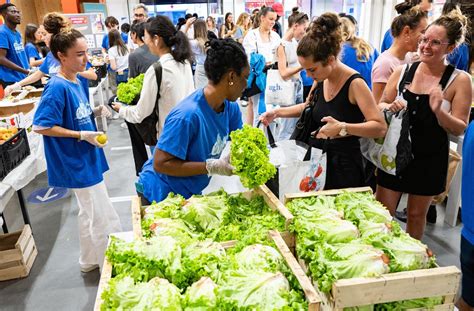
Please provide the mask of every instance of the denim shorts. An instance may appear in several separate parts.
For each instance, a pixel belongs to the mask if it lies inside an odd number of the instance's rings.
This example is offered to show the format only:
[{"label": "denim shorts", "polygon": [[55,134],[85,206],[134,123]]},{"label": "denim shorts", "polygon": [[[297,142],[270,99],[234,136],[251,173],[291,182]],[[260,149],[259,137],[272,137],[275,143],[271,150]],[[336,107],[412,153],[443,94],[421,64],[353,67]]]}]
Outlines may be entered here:
[{"label": "denim shorts", "polygon": [[461,234],[461,252],[460,257],[462,276],[462,292],[461,296],[466,303],[472,307],[474,307],[474,245],[472,244],[466,239]]}]

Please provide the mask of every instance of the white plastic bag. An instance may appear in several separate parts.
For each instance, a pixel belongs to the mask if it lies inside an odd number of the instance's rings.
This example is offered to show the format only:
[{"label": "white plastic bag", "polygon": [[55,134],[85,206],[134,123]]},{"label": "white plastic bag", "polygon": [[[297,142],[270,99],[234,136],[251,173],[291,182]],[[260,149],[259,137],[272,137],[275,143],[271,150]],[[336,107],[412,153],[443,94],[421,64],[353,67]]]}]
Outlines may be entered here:
[{"label": "white plastic bag", "polygon": [[267,75],[265,91],[265,103],[268,104],[283,106],[290,106],[295,104],[295,86],[294,82],[290,79],[285,81],[281,76],[278,70],[272,69],[267,71]]}]

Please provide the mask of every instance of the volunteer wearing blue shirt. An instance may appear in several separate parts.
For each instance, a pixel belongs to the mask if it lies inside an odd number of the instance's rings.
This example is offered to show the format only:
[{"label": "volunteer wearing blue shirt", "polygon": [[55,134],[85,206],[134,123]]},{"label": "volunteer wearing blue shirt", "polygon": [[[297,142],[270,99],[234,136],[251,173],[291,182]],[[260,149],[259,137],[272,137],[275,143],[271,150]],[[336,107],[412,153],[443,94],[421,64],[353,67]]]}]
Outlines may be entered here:
[{"label": "volunteer wearing blue shirt", "polygon": [[[19,90],[23,86],[32,84],[38,81],[45,76],[53,77],[58,73],[60,67],[60,63],[50,51],[48,53],[38,70],[24,79],[5,88],[5,95],[8,96],[12,91]],[[45,29],[48,33],[44,38],[46,45],[50,45],[51,34],[65,28],[70,27],[69,23],[66,17],[58,13],[53,12],[45,15],[43,22]],[[87,61],[86,70],[78,73],[78,78],[88,99],[89,97],[89,91],[88,80],[97,80],[97,75],[89,62]]]},{"label": "volunteer wearing blue shirt", "polygon": [[238,104],[234,102],[242,93],[246,86],[250,68],[245,52],[240,44],[231,39],[213,39],[208,43],[209,47],[204,67],[209,82],[207,86],[196,91],[186,98],[171,111],[167,118],[157,146],[154,153],[154,158],[145,163],[138,184],[142,187],[141,191],[145,199],[149,201],[161,201],[171,192],[180,194],[187,198],[195,194],[200,194],[208,184],[210,179],[209,175],[217,174],[224,175],[231,175],[233,168],[229,163],[229,157],[221,155],[231,132],[242,127],[242,118]]},{"label": "volunteer wearing blue shirt", "polygon": [[458,302],[457,306],[461,311],[466,310],[472,310],[474,307],[474,223],[474,140],[474,123],[472,121],[465,132],[462,159],[462,216],[463,228],[461,234],[461,252],[460,252],[462,276],[462,291],[460,300]]},{"label": "volunteer wearing blue shirt", "polygon": [[87,62],[87,41],[81,33],[73,28],[62,32],[61,27],[57,27],[56,33],[52,36],[50,46],[52,54],[61,64],[57,74],[53,76],[45,88],[34,117],[33,128],[38,133],[43,135],[48,174],[48,182],[50,186],[71,188],[78,200],[79,212],[78,216],[79,228],[80,252],[79,264],[82,272],[88,272],[96,269],[103,263],[104,255],[107,245],[107,238],[110,233],[121,231],[120,220],[110,201],[103,179],[103,173],[109,169],[102,149],[107,142],[100,143],[94,117],[106,116],[110,113],[106,107],[100,106],[92,110],[77,78],[77,74],[85,69]]},{"label": "volunteer wearing blue shirt", "polygon": [[21,22],[21,14],[13,3],[7,3],[0,5],[0,14],[2,14],[5,24],[0,26],[0,85],[4,88],[8,85],[10,85],[23,79],[29,74],[29,64],[22,40],[22,35],[15,29]]},{"label": "volunteer wearing blue shirt", "polygon": [[371,74],[373,65],[378,56],[378,52],[368,42],[361,38],[356,36],[356,27],[348,17],[342,17],[341,20],[343,32],[343,36],[346,42],[343,44],[341,52],[341,62],[345,64],[360,73],[369,87],[372,90],[372,85]]},{"label": "volunteer wearing blue shirt", "polygon": [[45,32],[43,26],[38,27],[37,25],[33,24],[28,24],[25,29],[25,33],[24,37],[25,43],[25,51],[27,55],[27,58],[31,67],[35,67],[39,66],[43,63],[45,55],[40,49],[40,44],[44,44],[44,36]]},{"label": "volunteer wearing blue shirt", "polygon": [[[103,37],[102,43],[101,47],[102,45],[103,52],[107,52],[110,46],[108,33],[112,30],[119,30],[119,24],[118,20],[114,17],[110,16],[105,19],[105,25],[107,30],[107,34]],[[128,35],[124,33],[121,33],[122,40],[123,40],[126,45],[128,42]]]}]

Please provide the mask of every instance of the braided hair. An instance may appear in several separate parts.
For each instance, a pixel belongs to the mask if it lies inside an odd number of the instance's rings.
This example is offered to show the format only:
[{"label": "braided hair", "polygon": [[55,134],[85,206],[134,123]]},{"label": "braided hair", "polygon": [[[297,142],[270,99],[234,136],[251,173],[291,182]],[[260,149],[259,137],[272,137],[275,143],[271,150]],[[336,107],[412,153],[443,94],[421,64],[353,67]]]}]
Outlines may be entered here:
[{"label": "braided hair", "polygon": [[226,73],[230,70],[234,71],[240,76],[245,68],[249,66],[247,56],[243,47],[241,44],[230,38],[224,39],[212,39],[206,43],[207,55],[204,65],[206,76],[213,84],[218,84]]}]

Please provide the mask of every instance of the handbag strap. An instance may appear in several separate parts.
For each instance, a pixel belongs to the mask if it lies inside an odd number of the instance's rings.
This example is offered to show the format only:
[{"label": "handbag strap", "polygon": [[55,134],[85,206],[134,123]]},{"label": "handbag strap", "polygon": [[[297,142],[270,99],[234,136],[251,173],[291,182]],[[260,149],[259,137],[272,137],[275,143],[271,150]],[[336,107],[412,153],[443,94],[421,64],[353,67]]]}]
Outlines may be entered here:
[{"label": "handbag strap", "polygon": [[[271,131],[269,126],[266,127],[267,130],[268,140],[271,147],[272,148],[276,148],[277,146],[275,142],[275,140],[272,131]],[[259,120],[256,127],[259,128],[262,124],[261,120],[260,122]]]},{"label": "handbag strap", "polygon": [[157,84],[157,93],[154,111],[155,112],[158,117],[159,115],[159,105],[158,103],[161,96],[160,93],[160,89],[162,78],[162,66],[160,62],[158,61],[153,64],[153,67],[155,71],[156,80]]}]

